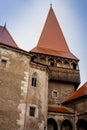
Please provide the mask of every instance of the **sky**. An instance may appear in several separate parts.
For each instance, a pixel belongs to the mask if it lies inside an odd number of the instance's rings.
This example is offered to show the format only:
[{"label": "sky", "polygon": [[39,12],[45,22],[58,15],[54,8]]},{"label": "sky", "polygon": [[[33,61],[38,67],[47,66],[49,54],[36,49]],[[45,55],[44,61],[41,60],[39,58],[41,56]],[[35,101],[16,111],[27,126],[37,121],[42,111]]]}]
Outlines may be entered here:
[{"label": "sky", "polygon": [[56,16],[61,28],[68,45],[70,50],[74,55],[80,59],[79,63],[79,67],[80,71],[81,82],[80,86],[84,84],[87,80],[87,35],[87,0],[0,0],[0,25],[3,26],[6,22],[6,26],[11,35],[19,47],[24,50],[29,51],[34,48],[37,44],[44,25],[46,19],[50,8],[50,4],[52,3],[52,6]]}]

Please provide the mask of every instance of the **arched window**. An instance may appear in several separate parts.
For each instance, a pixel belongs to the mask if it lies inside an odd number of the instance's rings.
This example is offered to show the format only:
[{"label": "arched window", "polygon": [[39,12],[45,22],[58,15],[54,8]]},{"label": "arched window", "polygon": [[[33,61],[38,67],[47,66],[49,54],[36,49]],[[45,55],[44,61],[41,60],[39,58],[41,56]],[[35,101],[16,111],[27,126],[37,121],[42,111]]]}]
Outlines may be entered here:
[{"label": "arched window", "polygon": [[37,73],[35,72],[34,74],[33,72],[32,81],[31,85],[34,87],[38,86],[37,85],[37,82],[38,78],[37,77]]},{"label": "arched window", "polygon": [[35,55],[31,57],[31,61],[37,61],[37,57]]},{"label": "arched window", "polygon": [[75,69],[76,71],[77,67],[77,64],[73,62],[72,65],[74,70]]},{"label": "arched window", "polygon": [[62,67],[62,63],[61,60],[58,59],[57,61],[57,65],[58,67]]},{"label": "arched window", "polygon": [[50,66],[54,66],[54,61],[53,57],[49,57],[48,59],[48,63]]},{"label": "arched window", "polygon": [[44,56],[43,56],[41,57],[40,58],[40,62],[44,64],[46,63],[46,60]]},{"label": "arched window", "polygon": [[67,60],[65,61],[63,66],[66,68],[69,68],[69,62]]}]

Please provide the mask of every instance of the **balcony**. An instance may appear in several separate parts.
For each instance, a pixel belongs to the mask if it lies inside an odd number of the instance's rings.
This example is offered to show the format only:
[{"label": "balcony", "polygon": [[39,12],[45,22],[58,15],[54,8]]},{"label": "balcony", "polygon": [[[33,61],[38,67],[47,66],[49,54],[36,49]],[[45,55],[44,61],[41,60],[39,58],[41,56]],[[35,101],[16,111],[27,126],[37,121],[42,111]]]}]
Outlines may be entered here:
[{"label": "balcony", "polygon": [[49,79],[52,80],[56,80],[61,81],[70,82],[78,84],[80,83],[80,75],[79,70],[76,70],[67,68],[55,67],[49,66],[49,68],[51,71],[50,76],[49,74]]}]

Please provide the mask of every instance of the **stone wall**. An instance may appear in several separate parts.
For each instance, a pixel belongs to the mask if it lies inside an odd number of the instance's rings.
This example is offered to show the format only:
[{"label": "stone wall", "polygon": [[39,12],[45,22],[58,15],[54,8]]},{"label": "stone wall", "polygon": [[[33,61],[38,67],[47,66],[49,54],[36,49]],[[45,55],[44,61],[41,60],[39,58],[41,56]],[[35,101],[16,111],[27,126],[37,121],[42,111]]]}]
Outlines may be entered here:
[{"label": "stone wall", "polygon": [[[50,92],[48,94],[49,98],[48,103],[51,104],[60,104],[61,102],[62,101],[70,95],[75,91],[74,89],[74,85],[72,84],[67,83],[69,84],[66,83],[61,83],[56,81],[52,82],[54,81],[50,81],[49,84],[49,88],[48,92]],[[57,96],[52,93],[57,92]]]},{"label": "stone wall", "polygon": [[18,52],[12,50],[4,47],[5,48],[0,48],[0,130],[22,130],[24,128],[24,124],[25,106],[25,102],[27,91],[28,84],[29,66],[29,59],[25,54]]},{"label": "stone wall", "polygon": [[[26,121],[25,130],[44,130],[45,126],[46,128],[47,122],[47,118],[48,102],[48,73],[46,69],[46,68],[41,65],[36,66],[38,65],[37,64],[31,63],[30,71],[29,84],[28,93],[27,102],[27,106]],[[30,114],[30,107],[34,107],[35,109],[35,113],[32,117]],[[35,76],[37,83],[36,81],[36,86],[33,86],[32,83],[32,78]]]}]

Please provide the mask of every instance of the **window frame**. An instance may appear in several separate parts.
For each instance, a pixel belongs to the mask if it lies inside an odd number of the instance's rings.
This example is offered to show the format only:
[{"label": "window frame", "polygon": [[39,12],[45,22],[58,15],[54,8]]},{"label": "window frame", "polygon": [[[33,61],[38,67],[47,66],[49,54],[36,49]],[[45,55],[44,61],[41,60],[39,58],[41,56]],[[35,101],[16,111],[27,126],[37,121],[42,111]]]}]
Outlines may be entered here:
[{"label": "window frame", "polygon": [[[27,110],[27,116],[30,118],[38,118],[38,108],[36,104],[29,104],[29,106]],[[35,109],[34,114],[34,116],[30,115],[30,109],[33,108]]]}]

